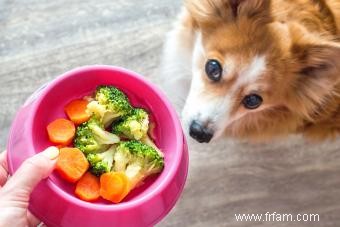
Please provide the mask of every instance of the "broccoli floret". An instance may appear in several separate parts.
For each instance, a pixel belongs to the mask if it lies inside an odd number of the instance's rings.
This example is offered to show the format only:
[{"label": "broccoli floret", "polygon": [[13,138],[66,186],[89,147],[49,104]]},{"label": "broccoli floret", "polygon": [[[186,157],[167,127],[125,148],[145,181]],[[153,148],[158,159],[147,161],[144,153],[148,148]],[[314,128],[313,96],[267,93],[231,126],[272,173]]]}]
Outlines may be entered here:
[{"label": "broccoli floret", "polygon": [[158,153],[155,149],[136,140],[131,140],[133,141],[121,142],[118,144],[114,157],[114,163],[113,170],[120,172],[125,172],[131,183],[131,188],[133,188],[139,184],[147,177],[153,174],[161,172],[164,166],[164,160],[163,156]]},{"label": "broccoli floret", "polygon": [[113,165],[115,150],[116,152],[116,146],[112,145],[107,151],[100,153],[91,153],[87,155],[87,159],[89,162],[91,166],[91,167],[90,171],[94,174],[98,176],[99,176],[104,173],[109,172],[110,172]]},{"label": "broccoli floret", "polygon": [[132,139],[139,140],[147,134],[149,126],[149,119],[148,114],[145,110],[141,109],[134,109],[131,115],[127,116],[120,121],[116,124],[113,125],[113,133],[126,136],[127,138]]},{"label": "broccoli floret", "polygon": [[145,144],[150,146],[154,148],[160,155],[162,155],[161,151],[159,149],[155,144],[148,134],[149,126],[149,117],[147,112],[143,109],[134,109],[131,115],[127,116],[117,123],[113,125],[113,127],[112,131],[114,134],[123,135],[130,139],[137,140],[139,140]]},{"label": "broccoli floret", "polygon": [[108,127],[112,122],[118,118],[131,114],[133,109],[126,95],[122,92],[116,88],[112,86],[98,86],[95,93],[95,100],[90,102],[87,107],[87,111],[91,114],[98,116],[103,123],[105,127]]},{"label": "broccoli floret", "polygon": [[119,142],[120,141],[119,137],[109,132],[105,131],[104,127],[98,118],[92,116],[89,121],[86,122],[77,127],[76,136],[75,135],[74,145],[86,154],[93,153],[102,152],[108,149],[111,145]]}]

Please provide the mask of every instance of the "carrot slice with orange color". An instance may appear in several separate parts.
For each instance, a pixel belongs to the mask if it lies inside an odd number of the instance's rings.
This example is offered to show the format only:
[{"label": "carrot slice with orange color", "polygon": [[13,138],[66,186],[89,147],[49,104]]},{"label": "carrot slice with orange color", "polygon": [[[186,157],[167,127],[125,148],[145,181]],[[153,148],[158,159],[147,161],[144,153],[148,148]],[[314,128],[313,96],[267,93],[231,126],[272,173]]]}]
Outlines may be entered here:
[{"label": "carrot slice with orange color", "polygon": [[110,173],[105,173],[101,175],[100,180],[100,193],[101,197],[114,203],[118,203],[122,201],[130,191],[130,184],[128,179],[125,173],[121,172],[108,172]]},{"label": "carrot slice with orange color", "polygon": [[56,167],[56,169],[63,178],[68,181],[72,183],[74,183],[80,179],[85,173],[88,169],[89,168],[89,164],[85,156],[79,149],[75,148],[64,147],[66,148],[61,148],[60,151],[57,162]]},{"label": "carrot slice with orange color", "polygon": [[99,178],[89,172],[86,172],[80,179],[77,183],[76,186],[75,193],[81,200],[88,201],[93,201],[97,200],[100,196],[99,192],[100,188],[100,183]]},{"label": "carrot slice with orange color", "polygon": [[83,99],[76,99],[78,100],[74,100],[67,104],[64,109],[65,111],[65,112],[71,121],[78,125],[83,123],[89,120],[90,116],[86,111],[87,105],[88,105],[88,101]]},{"label": "carrot slice with orange color", "polygon": [[74,123],[68,120],[60,118],[52,122],[47,126],[47,130],[49,138],[50,141],[56,144],[68,146],[72,142],[75,135],[75,131],[76,131]]}]

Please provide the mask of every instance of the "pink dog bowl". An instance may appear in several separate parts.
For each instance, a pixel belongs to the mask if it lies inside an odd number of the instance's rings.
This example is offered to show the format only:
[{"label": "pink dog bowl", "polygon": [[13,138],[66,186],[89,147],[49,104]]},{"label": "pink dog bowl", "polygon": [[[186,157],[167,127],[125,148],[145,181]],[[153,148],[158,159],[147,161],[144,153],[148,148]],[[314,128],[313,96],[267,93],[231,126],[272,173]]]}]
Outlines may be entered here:
[{"label": "pink dog bowl", "polygon": [[129,97],[133,105],[146,108],[151,114],[156,124],[155,132],[156,144],[161,148],[165,155],[165,167],[162,173],[146,180],[145,184],[135,190],[119,204],[113,204],[103,200],[95,203],[91,203],[80,200],[74,195],[74,186],[61,179],[57,173],[53,173],[50,177],[40,183],[31,196],[29,210],[49,226],[70,226],[74,227],[101,226],[129,226],[138,227],[151,226],[163,219],[175,204],[183,190],[188,170],[188,155],[186,142],[178,119],[174,110],[165,97],[156,87],[135,73],[121,68],[106,66],[89,66],[76,69],[66,73],[34,93],[19,111],[12,125],[8,143],[8,159],[10,174],[14,173],[24,160],[51,145],[47,137],[46,127],[50,122],[59,117],[66,117],[63,110],[64,106],[71,100],[91,94],[98,85],[113,85],[124,91]]}]

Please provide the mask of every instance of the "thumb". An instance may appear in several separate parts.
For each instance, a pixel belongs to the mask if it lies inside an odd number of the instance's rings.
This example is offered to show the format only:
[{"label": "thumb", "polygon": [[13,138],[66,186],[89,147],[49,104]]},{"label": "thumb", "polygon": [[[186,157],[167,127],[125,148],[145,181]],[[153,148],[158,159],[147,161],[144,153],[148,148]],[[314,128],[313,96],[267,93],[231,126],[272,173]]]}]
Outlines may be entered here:
[{"label": "thumb", "polygon": [[2,189],[4,191],[8,193],[10,197],[14,196],[18,196],[22,199],[24,199],[28,201],[30,193],[32,192],[35,187],[41,180],[46,178],[53,170],[56,163],[56,159],[59,154],[59,150],[55,147],[50,147],[42,152],[24,161],[23,163],[9,180]]}]

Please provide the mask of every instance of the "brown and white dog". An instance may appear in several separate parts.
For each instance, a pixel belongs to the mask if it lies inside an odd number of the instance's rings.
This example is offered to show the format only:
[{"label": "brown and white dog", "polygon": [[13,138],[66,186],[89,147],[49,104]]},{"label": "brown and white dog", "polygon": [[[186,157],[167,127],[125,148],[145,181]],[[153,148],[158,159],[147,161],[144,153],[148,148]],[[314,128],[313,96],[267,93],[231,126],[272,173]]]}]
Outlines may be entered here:
[{"label": "brown and white dog", "polygon": [[184,103],[182,115],[184,126],[191,136],[199,142],[208,142],[212,139],[226,136],[250,140],[265,140],[294,133],[301,133],[310,138],[316,139],[335,138],[340,131],[340,0],[187,0],[173,31],[168,35],[164,50],[162,74],[166,89],[175,104]]}]

